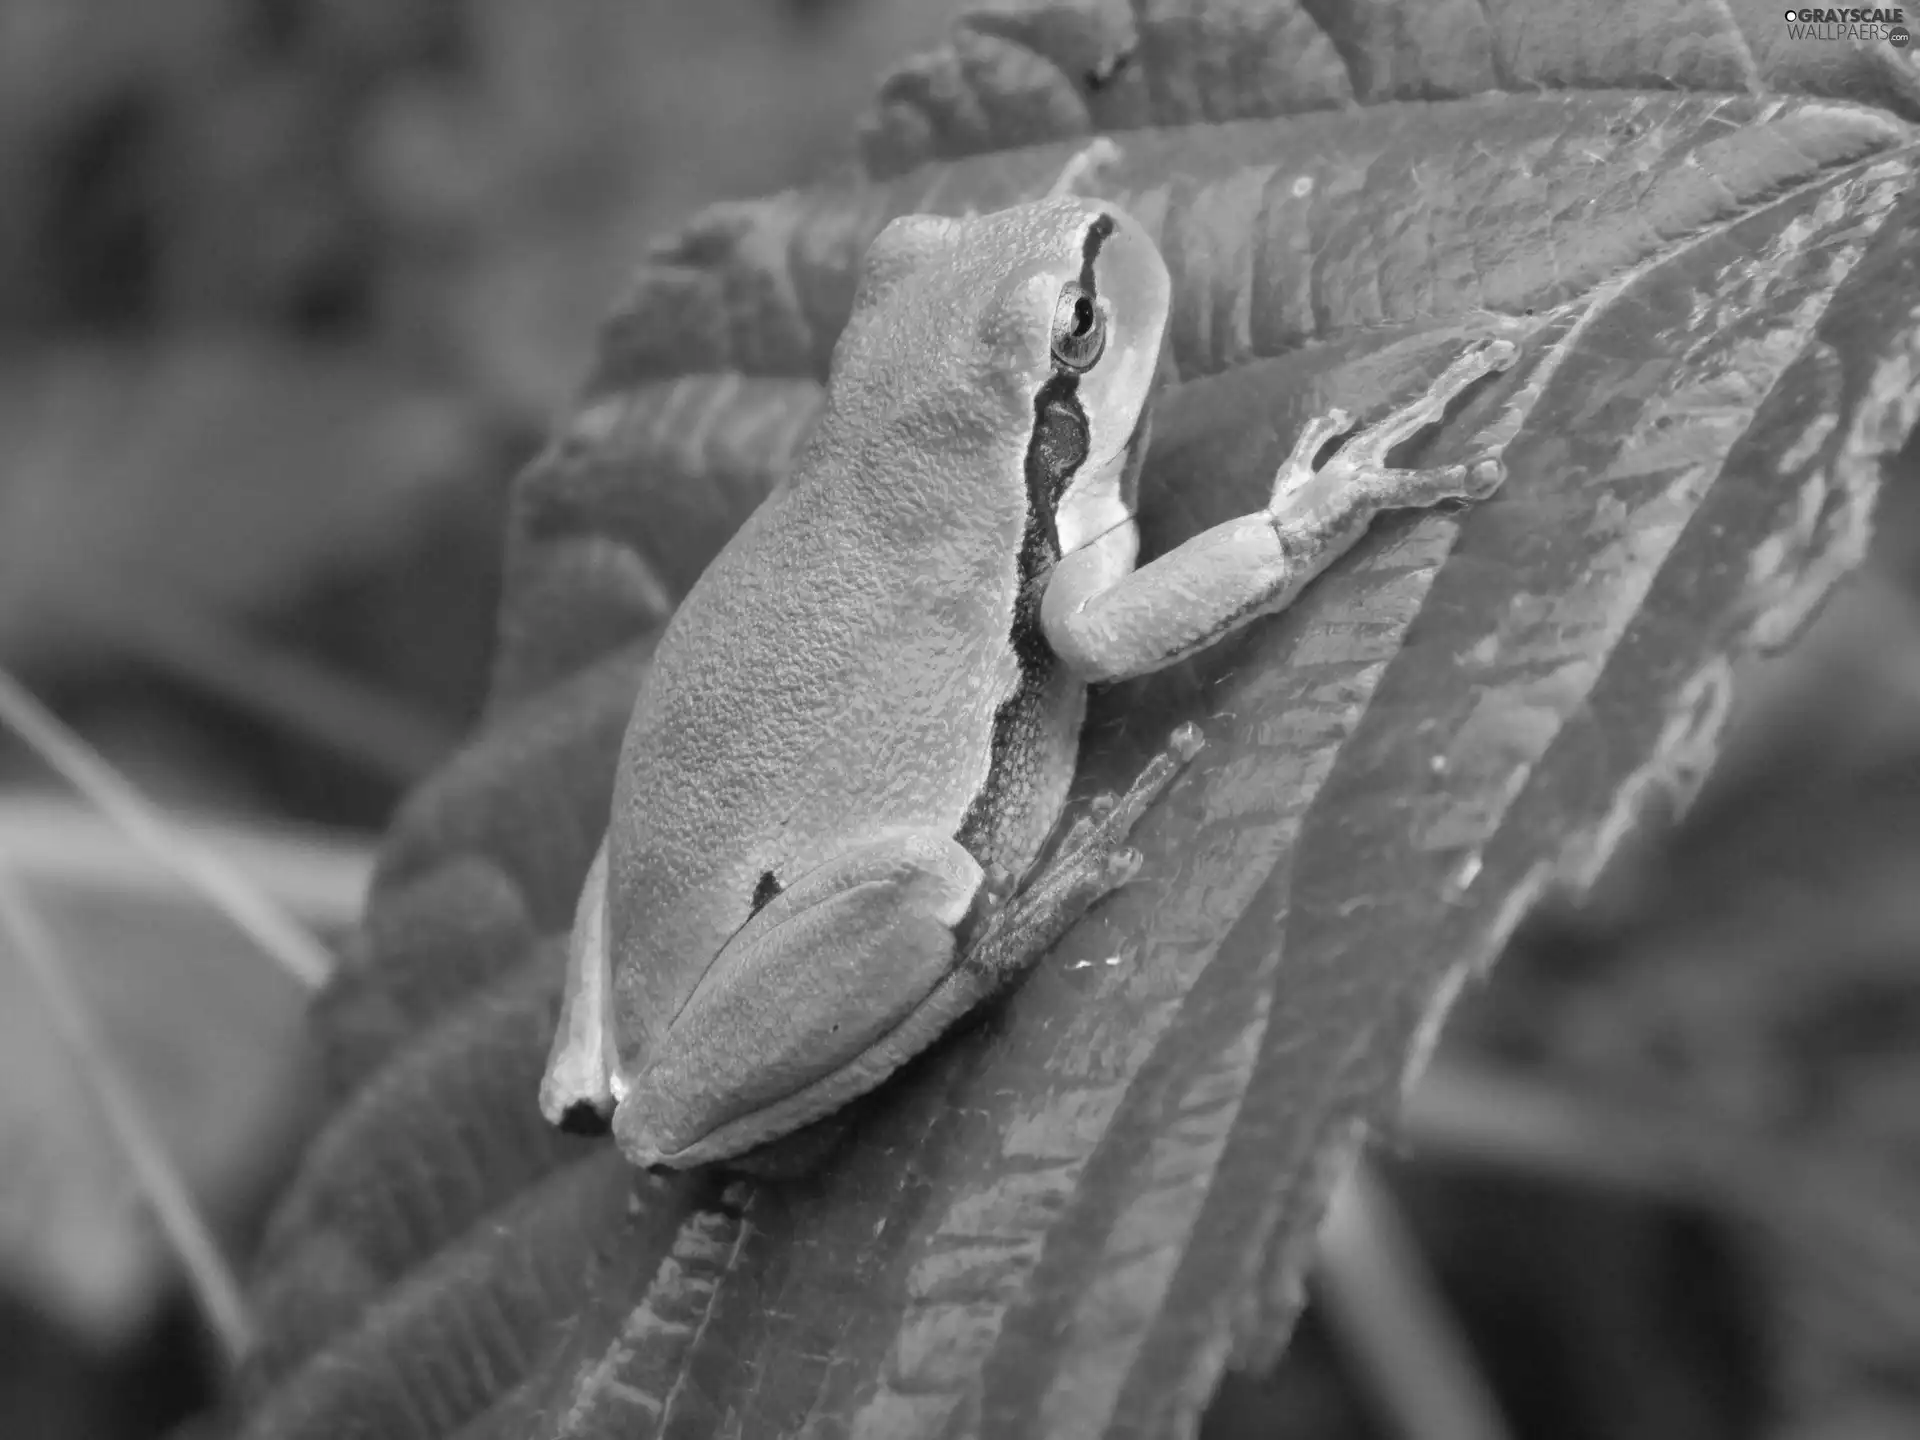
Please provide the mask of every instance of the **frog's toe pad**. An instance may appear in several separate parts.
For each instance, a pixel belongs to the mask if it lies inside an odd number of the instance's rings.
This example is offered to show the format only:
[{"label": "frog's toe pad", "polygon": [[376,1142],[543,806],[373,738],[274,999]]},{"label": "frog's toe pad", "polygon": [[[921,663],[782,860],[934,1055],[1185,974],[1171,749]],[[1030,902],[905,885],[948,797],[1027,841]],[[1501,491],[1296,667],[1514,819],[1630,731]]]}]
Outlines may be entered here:
[{"label": "frog's toe pad", "polygon": [[1466,499],[1479,500],[1487,498],[1500,488],[1506,478],[1506,469],[1501,459],[1496,456],[1490,456],[1469,464],[1464,486]]},{"label": "frog's toe pad", "polygon": [[1198,724],[1184,721],[1169,734],[1168,749],[1179,763],[1183,764],[1193,759],[1205,745],[1204,733]]},{"label": "frog's toe pad", "polygon": [[1110,888],[1118,888],[1132,880],[1138,873],[1144,862],[1144,856],[1138,848],[1128,845],[1110,852],[1104,858],[1104,873],[1101,880]]}]

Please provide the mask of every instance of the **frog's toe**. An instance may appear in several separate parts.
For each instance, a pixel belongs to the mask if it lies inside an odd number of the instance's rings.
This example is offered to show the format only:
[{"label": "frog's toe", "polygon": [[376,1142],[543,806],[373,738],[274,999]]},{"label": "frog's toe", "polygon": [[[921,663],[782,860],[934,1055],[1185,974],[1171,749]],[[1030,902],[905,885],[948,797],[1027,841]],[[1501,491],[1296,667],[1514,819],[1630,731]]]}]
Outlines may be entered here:
[{"label": "frog's toe", "polygon": [[1400,509],[1423,509],[1457,501],[1475,501],[1487,498],[1498,489],[1506,474],[1499,459],[1488,457],[1470,463],[1420,469],[1376,469],[1355,471],[1351,484],[1364,495],[1369,506],[1377,511]]},{"label": "frog's toe", "polygon": [[685,1169],[704,1162],[713,1127],[710,1117],[676,1103],[672,1096],[649,1086],[643,1077],[620,1103],[611,1124],[619,1149],[631,1164],[654,1171]]},{"label": "frog's toe", "polygon": [[1477,357],[1485,366],[1487,373],[1496,373],[1509,369],[1519,355],[1518,346],[1511,340],[1501,337],[1488,337],[1480,342],[1476,349]]},{"label": "frog's toe", "polygon": [[676,1136],[664,1133],[650,1103],[655,1097],[649,1094],[643,1082],[637,1084],[617,1108],[612,1127],[620,1150],[630,1163],[646,1169],[675,1168],[672,1157],[685,1147]]},{"label": "frog's toe", "polygon": [[1110,889],[1116,889],[1126,884],[1136,876],[1144,863],[1144,856],[1138,848],[1128,845],[1112,851],[1104,857],[1104,882]]},{"label": "frog's toe", "polygon": [[1205,745],[1205,734],[1198,724],[1188,721],[1177,725],[1169,735],[1167,747],[1177,762],[1183,764],[1192,760]]},{"label": "frog's toe", "polygon": [[1466,466],[1465,491],[1464,499],[1479,500],[1491,496],[1505,481],[1507,472],[1504,463],[1498,456],[1489,456]]}]

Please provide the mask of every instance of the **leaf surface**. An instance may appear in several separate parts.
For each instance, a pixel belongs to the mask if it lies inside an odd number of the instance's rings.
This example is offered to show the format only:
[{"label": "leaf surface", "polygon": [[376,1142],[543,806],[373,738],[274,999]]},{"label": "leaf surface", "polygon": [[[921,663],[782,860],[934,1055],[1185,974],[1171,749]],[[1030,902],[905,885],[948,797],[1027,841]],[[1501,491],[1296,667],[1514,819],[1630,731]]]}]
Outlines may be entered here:
[{"label": "leaf surface", "polygon": [[[885,82],[856,171],[825,187],[712,210],[652,254],[612,322],[581,403],[519,487],[492,711],[467,751],[417,793],[396,822],[359,949],[320,1012],[341,1103],[283,1202],[258,1272],[266,1342],[249,1378],[248,1435],[1151,1436],[1192,1431],[1225,1365],[1265,1363],[1284,1343],[1320,1213],[1362,1136],[1390,1121],[1450,1002],[1551,878],[1588,879],[1650,794],[1685,788],[1710,755],[1742,649],[1785,642],[1865,546],[1879,471],[1920,410],[1920,203],[1914,184],[1915,68],[1892,47],[1789,45],[1775,10],[1729,4],[1593,8],[1514,2],[1462,5],[1059,4],[987,13]],[[782,472],[811,420],[863,247],[898,212],[987,210],[1040,192],[1092,129],[1114,130],[1125,154],[1101,187],[1156,231],[1174,276],[1176,386],[1160,407],[1143,496],[1148,553],[1258,503],[1297,428],[1330,404],[1377,416],[1496,324],[1523,338],[1523,359],[1426,442],[1439,461],[1508,435],[1506,487],[1468,512],[1392,515],[1289,611],[1171,672],[1096,695],[1075,794],[1123,785],[1178,721],[1201,722],[1210,746],[1139,829],[1143,873],[1071,933],[1014,995],[919,1059],[858,1111],[853,1138],[810,1180],[784,1185],[633,1174],[606,1148],[546,1134],[532,1106],[558,981],[558,942],[601,825],[623,717],[660,615]]]}]

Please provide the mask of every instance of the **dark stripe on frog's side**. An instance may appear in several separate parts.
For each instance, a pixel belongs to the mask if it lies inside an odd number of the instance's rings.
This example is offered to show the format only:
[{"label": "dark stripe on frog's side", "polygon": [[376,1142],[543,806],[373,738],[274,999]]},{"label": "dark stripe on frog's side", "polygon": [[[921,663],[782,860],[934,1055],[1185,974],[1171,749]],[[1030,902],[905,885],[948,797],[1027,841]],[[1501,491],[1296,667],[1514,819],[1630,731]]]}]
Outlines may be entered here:
[{"label": "dark stripe on frog's side", "polygon": [[[1024,468],[1028,499],[1028,527],[1021,558],[1024,600],[1036,573],[1049,570],[1060,554],[1055,515],[1062,495],[1086,456],[1088,445],[1087,419],[1077,396],[1078,374],[1057,365],[1035,399],[1035,426]],[[1102,213],[1089,225],[1083,243],[1078,284],[1090,303],[1098,300],[1094,269],[1098,253],[1115,228],[1112,217]],[[1029,552],[1037,542],[1032,531],[1037,520],[1050,553],[1030,557]],[[1038,596],[1032,597],[1032,622],[1037,629]],[[1014,624],[1016,649],[1022,620],[1017,612]]]},{"label": "dark stripe on frog's side", "polygon": [[[991,739],[991,762],[987,783],[971,803],[956,834],[957,842],[984,865],[994,859],[996,823],[1014,797],[1010,790],[1033,777],[1015,773],[1008,757],[1030,744],[1045,720],[1043,705],[1059,664],[1041,630],[1040,605],[1048,578],[1061,553],[1055,515],[1060,498],[1088,454],[1088,421],[1078,395],[1078,375],[1059,365],[1036,394],[1034,428],[1024,466],[1028,505],[1018,565],[1018,586],[1009,639],[1020,670],[1016,689],[996,710]],[[1089,225],[1083,243],[1079,283],[1089,300],[1097,299],[1093,263],[1115,226],[1112,217],[1102,213]]]}]

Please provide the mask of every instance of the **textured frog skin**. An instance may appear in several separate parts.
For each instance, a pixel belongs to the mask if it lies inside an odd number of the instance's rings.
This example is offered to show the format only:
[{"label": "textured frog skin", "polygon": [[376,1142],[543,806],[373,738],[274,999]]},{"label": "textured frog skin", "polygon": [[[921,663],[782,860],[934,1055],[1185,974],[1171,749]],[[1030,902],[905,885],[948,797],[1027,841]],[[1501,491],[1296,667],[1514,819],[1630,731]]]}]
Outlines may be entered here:
[{"label": "textured frog skin", "polygon": [[[1023,871],[1057,819],[1072,773],[1085,689],[1047,654],[1031,623],[1052,524],[1038,523],[1026,478],[1038,386],[1050,373],[1051,308],[1033,300],[1085,265],[1084,230],[1040,206],[961,222],[922,217],[891,227],[873,247],[853,316],[835,352],[828,404],[788,486],[758,511],[691,589],[662,642],[626,735],[610,827],[608,912],[622,1067],[645,1059],[725,943],[769,896],[820,861],[896,829],[957,835],[983,866]],[[1061,205],[1091,216],[1085,201]]]}]

